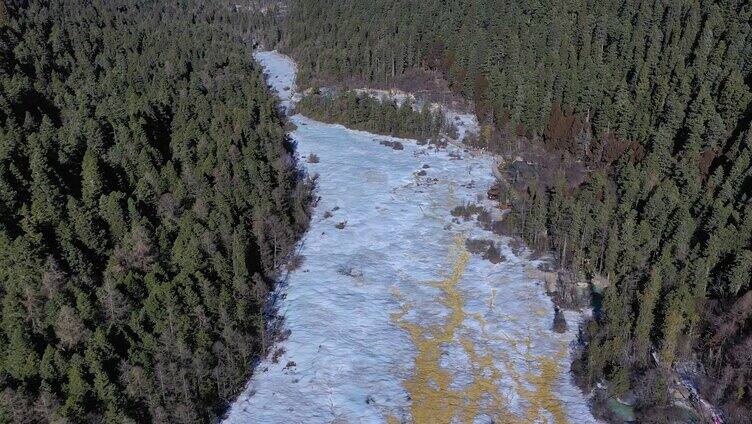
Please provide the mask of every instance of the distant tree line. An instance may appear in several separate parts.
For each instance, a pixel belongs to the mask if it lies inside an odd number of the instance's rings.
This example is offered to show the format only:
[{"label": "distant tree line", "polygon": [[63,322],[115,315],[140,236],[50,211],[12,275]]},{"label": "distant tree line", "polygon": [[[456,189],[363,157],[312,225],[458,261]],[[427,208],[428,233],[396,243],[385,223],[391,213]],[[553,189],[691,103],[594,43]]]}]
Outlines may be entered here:
[{"label": "distant tree line", "polygon": [[238,11],[225,2],[128,0],[109,1],[69,0],[11,0],[0,3],[0,422],[213,422],[247,382],[253,362],[266,348],[263,310],[273,271],[285,260],[308,221],[309,183],[302,180],[274,102],[236,24]]},{"label": "distant tree line", "polygon": [[444,117],[440,110],[432,111],[428,103],[424,104],[420,110],[416,110],[409,99],[405,99],[399,104],[394,100],[376,98],[366,93],[357,93],[351,90],[346,90],[333,93],[323,93],[315,89],[310,93],[304,96],[296,106],[296,111],[319,121],[330,123],[338,123],[354,129],[392,136],[422,140],[427,140],[437,137],[444,126]]},{"label": "distant tree line", "polygon": [[440,72],[454,91],[472,100],[484,126],[477,144],[509,152],[525,142],[544,150],[548,162],[559,164],[512,196],[513,210],[509,226],[534,246],[553,251],[560,263],[586,276],[598,274],[611,280],[594,319],[584,331],[589,344],[578,367],[589,384],[605,380],[614,395],[636,390],[642,420],[667,419],[672,364],[695,359],[704,371],[700,384],[703,395],[723,408],[730,422],[752,422],[752,236],[752,29],[752,5],[744,1],[603,1],[459,0],[448,1],[367,0],[291,0],[286,30],[278,44],[298,61],[302,86],[356,77],[386,85],[416,68]]}]

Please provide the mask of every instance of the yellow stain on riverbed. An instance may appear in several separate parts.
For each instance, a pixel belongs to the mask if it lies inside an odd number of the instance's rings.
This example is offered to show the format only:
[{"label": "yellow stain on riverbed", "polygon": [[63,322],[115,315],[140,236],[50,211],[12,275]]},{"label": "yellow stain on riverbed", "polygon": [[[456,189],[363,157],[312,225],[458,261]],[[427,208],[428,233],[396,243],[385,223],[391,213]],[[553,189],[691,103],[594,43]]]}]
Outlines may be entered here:
[{"label": "yellow stain on riverbed", "polygon": [[[485,339],[503,341],[510,345],[518,357],[524,358],[527,365],[525,373],[521,374],[509,356],[503,352],[497,352],[497,358],[503,363],[505,368],[515,385],[517,392],[529,405],[523,417],[517,417],[510,421],[516,423],[533,423],[552,422],[556,424],[566,424],[568,421],[561,402],[552,389],[557,380],[561,375],[561,368],[560,364],[567,354],[567,346],[563,342],[555,355],[537,355],[533,353],[532,339],[530,334],[533,330],[528,329],[528,335],[520,341],[506,335],[500,337],[488,334],[486,320],[478,314],[472,315],[480,325],[482,334]],[[524,351],[520,350],[520,345],[524,345]],[[549,415],[553,421],[547,420]]]},{"label": "yellow stain on riverbed", "polygon": [[[492,337],[486,332],[486,322],[480,314],[466,314],[464,310],[464,298],[458,286],[470,259],[461,236],[456,236],[454,247],[454,261],[451,271],[443,280],[429,283],[439,289],[441,293],[437,300],[449,313],[442,324],[424,326],[406,320],[405,316],[412,308],[407,302],[399,313],[392,314],[391,319],[408,333],[417,351],[413,374],[404,384],[411,398],[410,422],[417,424],[429,423],[446,424],[457,422],[470,423],[480,415],[491,416],[496,423],[545,423],[551,418],[555,424],[566,424],[566,419],[561,402],[551,389],[561,374],[560,363],[566,353],[564,348],[555,357],[531,354],[531,339],[529,334],[523,341],[505,335]],[[479,348],[462,327],[466,318],[475,319],[481,326],[483,339],[505,341],[520,358],[524,357],[527,371],[522,373],[516,369],[516,365],[505,352],[497,352],[484,345]],[[460,345],[467,356],[471,373],[471,382],[461,387],[455,385],[453,372],[440,366],[442,354],[451,345]],[[500,392],[499,385],[503,373],[495,364],[501,364],[514,384],[517,392],[527,403],[523,416],[518,416],[509,411],[507,398]],[[386,421],[390,424],[395,424],[400,421],[391,415]],[[494,307],[495,289],[488,304],[490,308]],[[404,302],[404,297],[398,292],[394,292],[395,298]],[[525,346],[524,354],[520,348],[521,343]]]},{"label": "yellow stain on riverbed", "polygon": [[411,397],[411,414],[415,423],[449,423],[458,415],[468,397],[461,391],[450,388],[453,378],[451,373],[440,366],[442,346],[454,343],[455,333],[464,320],[463,301],[461,293],[457,290],[457,286],[470,258],[470,254],[465,249],[461,238],[456,238],[455,245],[459,251],[452,271],[444,280],[431,283],[441,290],[441,303],[450,311],[445,323],[426,327],[407,321],[403,318],[409,310],[409,305],[405,305],[402,311],[392,315],[392,319],[409,334],[417,350],[412,378],[405,382],[405,386]]},{"label": "yellow stain on riverbed", "polygon": [[548,412],[551,416],[555,424],[564,424],[568,422],[560,399],[556,396],[552,390],[552,386],[555,381],[561,374],[560,363],[566,354],[566,348],[561,348],[554,357],[541,355],[535,357],[539,369],[539,373],[534,373],[529,368],[525,375],[526,380],[533,386],[533,390],[518,386],[518,391],[530,404],[524,422],[529,423],[535,423],[540,422],[544,419],[543,413]]},{"label": "yellow stain on riverbed", "polygon": [[440,301],[449,313],[445,323],[426,327],[406,321],[404,317],[409,310],[409,305],[405,306],[401,312],[393,315],[392,319],[409,334],[417,349],[414,372],[411,378],[404,383],[411,397],[411,415],[414,423],[448,423],[458,420],[469,424],[480,413],[498,417],[505,421],[512,416],[506,412],[506,400],[499,391],[497,383],[501,376],[500,371],[495,367],[492,354],[479,354],[473,342],[469,337],[461,337],[459,341],[469,358],[472,375],[472,383],[462,388],[452,388],[453,374],[440,366],[442,349],[457,342],[457,333],[466,317],[464,310],[464,299],[457,287],[470,259],[470,254],[464,247],[464,240],[459,236],[455,240],[456,259],[451,273],[443,280],[431,283],[441,291]]}]

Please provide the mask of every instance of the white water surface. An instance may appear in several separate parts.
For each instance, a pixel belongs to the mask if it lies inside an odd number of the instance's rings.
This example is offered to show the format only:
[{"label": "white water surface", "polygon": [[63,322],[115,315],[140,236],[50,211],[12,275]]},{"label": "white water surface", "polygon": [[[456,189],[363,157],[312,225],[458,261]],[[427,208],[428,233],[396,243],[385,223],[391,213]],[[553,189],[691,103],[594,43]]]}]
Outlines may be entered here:
[{"label": "white water surface", "polygon": [[[321,161],[304,164],[310,174],[318,174],[317,196],[321,196],[300,250],[305,262],[274,292],[278,313],[289,336],[275,346],[269,356],[260,362],[247,386],[228,411],[225,423],[327,423],[442,422],[417,416],[420,407],[441,409],[441,405],[413,405],[416,361],[421,351],[405,328],[422,328],[429,343],[453,317],[461,316],[461,324],[451,333],[451,341],[441,344],[438,367],[450,376],[449,392],[462,395],[478,377],[490,380],[504,406],[503,416],[495,422],[594,423],[586,398],[573,384],[569,371],[569,347],[580,314],[566,312],[570,330],[562,335],[552,332],[553,306],[541,283],[527,276],[537,263],[513,252],[507,239],[480,228],[475,219],[454,218],[450,212],[455,206],[472,201],[493,210],[493,204],[484,197],[493,180],[490,170],[492,158],[453,147],[437,150],[403,139],[404,151],[380,145],[378,140],[395,139],[318,122],[297,114],[290,119],[298,126],[292,134],[302,159],[314,152]],[[452,289],[454,308],[449,307],[450,294],[432,282],[447,280],[463,253],[462,241],[471,238],[493,239],[506,259],[496,265],[473,253]],[[284,105],[289,107],[294,90],[295,62],[275,52],[258,52],[254,57],[265,67],[270,85],[277,90]],[[485,394],[479,402],[480,408],[469,416],[455,416],[449,421],[487,423],[495,419],[489,408],[491,394]],[[468,342],[475,353],[491,357],[492,364],[483,365],[469,357]],[[428,379],[426,390],[437,389],[437,383]],[[543,363],[548,363],[549,375],[543,376]]]}]

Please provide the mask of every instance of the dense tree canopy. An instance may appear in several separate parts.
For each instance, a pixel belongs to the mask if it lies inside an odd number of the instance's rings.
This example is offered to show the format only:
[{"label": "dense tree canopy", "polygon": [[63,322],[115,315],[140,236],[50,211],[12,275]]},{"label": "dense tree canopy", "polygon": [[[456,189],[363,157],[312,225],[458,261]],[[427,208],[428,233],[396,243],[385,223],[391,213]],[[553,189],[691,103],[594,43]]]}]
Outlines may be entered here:
[{"label": "dense tree canopy", "polygon": [[[478,144],[508,152],[526,143],[545,150],[548,159],[539,179],[507,194],[513,207],[508,228],[537,248],[553,251],[560,263],[585,276],[602,276],[611,282],[584,334],[588,342],[579,369],[587,382],[607,381],[614,395],[636,390],[644,419],[667,403],[671,366],[689,361],[703,365],[702,394],[723,408],[731,422],[752,422],[752,30],[752,5],[743,1],[449,0],[327,0],[253,1],[251,6],[187,0],[51,1],[9,0],[0,7],[0,421],[186,422],[211,420],[246,381],[253,358],[265,349],[262,307],[272,271],[284,260],[307,221],[308,186],[302,183],[274,103],[242,40],[280,46],[298,60],[302,87],[356,79],[386,86],[405,75],[442,75],[454,92],[472,101],[484,127]],[[400,124],[398,108],[346,94],[330,101],[312,97],[307,107],[329,117],[345,109],[347,120],[395,134],[406,133],[411,121],[422,126],[417,135],[433,133],[428,117],[405,110]],[[585,171],[575,177],[565,163]]]},{"label": "dense tree canopy", "polygon": [[291,0],[285,32],[279,45],[299,60],[301,83],[312,85],[355,77],[386,85],[412,70],[440,71],[453,90],[472,101],[489,135],[482,145],[508,150],[522,139],[544,147],[549,154],[585,170],[575,179],[565,169],[546,169],[548,177],[529,183],[522,192],[510,193],[513,210],[509,227],[537,247],[553,251],[561,263],[586,276],[601,275],[611,281],[594,321],[585,328],[589,344],[584,356],[583,373],[590,382],[606,380],[615,394],[636,389],[644,416],[667,403],[667,382],[673,364],[695,360],[704,366],[703,394],[722,407],[731,422],[752,422],[752,235],[752,39],[750,2],[733,0],[565,1],[497,0],[405,1],[379,0],[323,1]]},{"label": "dense tree canopy", "polygon": [[191,422],[212,420],[246,383],[254,358],[265,349],[263,306],[273,270],[285,259],[308,220],[309,184],[302,182],[275,105],[237,25],[239,11],[221,2],[129,0],[115,1],[81,0],[13,0],[0,3],[0,422]]},{"label": "dense tree canopy", "polygon": [[350,128],[382,134],[406,138],[414,138],[424,141],[438,136],[439,132],[445,126],[443,114],[438,110],[431,110],[429,103],[424,103],[420,109],[409,99],[404,100],[399,104],[394,100],[376,98],[368,94],[348,90],[336,93],[330,93],[312,92],[303,97],[296,107],[296,111],[319,121],[331,123],[339,123]]}]

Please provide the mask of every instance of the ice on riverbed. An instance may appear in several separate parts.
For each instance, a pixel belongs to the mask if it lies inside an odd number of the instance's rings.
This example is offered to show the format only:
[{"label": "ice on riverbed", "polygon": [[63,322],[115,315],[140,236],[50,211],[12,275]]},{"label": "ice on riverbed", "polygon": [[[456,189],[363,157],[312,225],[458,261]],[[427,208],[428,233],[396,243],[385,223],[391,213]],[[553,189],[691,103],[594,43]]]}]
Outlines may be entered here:
[{"label": "ice on riverbed", "polygon": [[[289,111],[291,107],[301,96],[296,91],[295,81],[296,65],[288,56],[281,54],[276,51],[262,51],[254,53],[254,58],[264,65],[265,72],[268,76],[267,81],[280,97],[282,109]],[[454,109],[439,103],[430,103],[429,107],[431,111],[441,110],[447,123],[451,123],[456,128],[457,132],[455,139],[460,142],[469,136],[479,134],[480,128],[477,118],[474,114]],[[416,99],[415,95],[396,89],[388,90],[372,89],[356,89],[355,92],[365,94],[381,100],[394,100],[399,106],[407,99],[419,110],[424,105]]]},{"label": "ice on riverbed", "polygon": [[280,105],[287,111],[294,102],[293,98],[296,92],[295,79],[297,67],[294,61],[286,55],[280,54],[276,50],[272,51],[255,52],[254,57],[258,62],[263,64],[267,82],[280,98]]},{"label": "ice on riverbed", "polygon": [[[299,156],[318,155],[320,162],[306,165],[310,174],[319,174],[317,193],[321,198],[301,247],[304,263],[275,291],[279,313],[289,334],[257,367],[249,384],[228,411],[226,423],[355,423],[471,421],[476,422],[594,422],[584,397],[570,380],[568,346],[575,335],[573,329],[563,335],[552,332],[553,308],[540,283],[526,276],[535,263],[514,253],[505,239],[480,228],[474,219],[455,218],[449,212],[456,206],[471,202],[494,208],[484,195],[493,181],[489,170],[493,159],[454,147],[439,151],[404,140],[401,152],[379,144],[385,137],[317,122],[297,114],[291,118],[298,128],[291,135],[297,141]],[[274,53],[260,53],[255,56],[265,67],[271,84],[293,85],[294,67]],[[471,237],[494,240],[506,259],[496,265],[466,250],[463,241]],[[279,91],[283,101],[289,101],[292,93]],[[573,324],[578,316],[569,312],[568,319]]]}]

